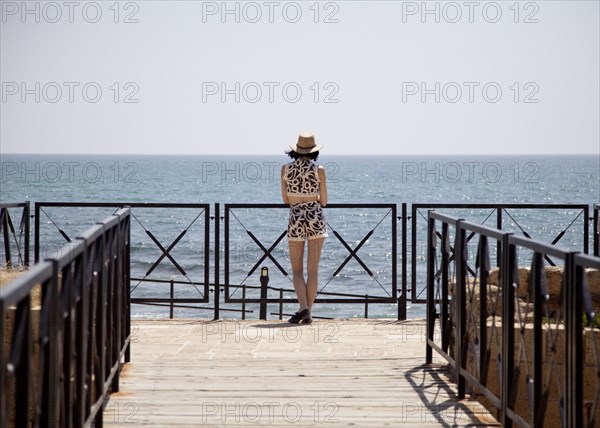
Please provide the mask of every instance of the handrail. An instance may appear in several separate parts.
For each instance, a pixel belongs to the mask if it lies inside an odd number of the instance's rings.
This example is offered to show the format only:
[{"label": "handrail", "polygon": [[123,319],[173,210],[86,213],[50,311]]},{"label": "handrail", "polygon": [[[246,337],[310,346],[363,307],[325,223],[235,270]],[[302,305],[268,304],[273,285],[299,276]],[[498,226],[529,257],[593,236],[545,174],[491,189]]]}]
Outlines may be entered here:
[{"label": "handrail", "polygon": [[[428,214],[427,299],[427,329],[426,362],[431,364],[434,350],[454,367],[457,378],[458,398],[464,398],[467,386],[485,396],[500,412],[503,426],[509,427],[515,424],[526,427],[543,426],[548,412],[550,391],[556,388],[564,405],[562,416],[557,416],[564,427],[585,426],[598,420],[598,398],[589,391],[585,395],[581,380],[584,376],[582,362],[587,361],[583,344],[584,335],[592,335],[585,340],[594,347],[599,339],[598,326],[593,325],[595,314],[586,269],[600,271],[600,258],[567,250],[555,245],[473,223],[442,213],[430,210]],[[562,302],[551,296],[544,260],[547,255],[563,260],[561,292]],[[524,251],[533,254],[527,288],[520,283],[518,255]],[[491,267],[489,257],[489,241],[495,241],[499,259],[499,282],[497,287],[490,283]],[[474,272],[469,272],[468,233],[479,237]],[[596,388],[600,388],[600,380],[596,376],[600,369],[600,361],[596,356],[587,378],[595,379]],[[584,410],[586,399],[592,405],[586,409],[596,409],[596,416]],[[560,377],[558,385],[552,384],[550,378]],[[452,231],[455,237],[454,245],[449,244]],[[551,377],[548,370],[556,370],[559,374]],[[584,318],[592,327],[583,328]],[[436,322],[440,333],[436,339]],[[442,228],[441,235],[437,230],[439,223]]]},{"label": "handrail", "polygon": [[[203,278],[182,280],[162,278],[158,276],[133,275],[133,288],[140,284],[155,286],[166,284],[177,287],[186,285],[196,287],[199,291],[198,296],[174,297],[168,298],[170,289],[166,287],[164,297],[137,297],[135,291],[132,299],[135,304],[168,306],[172,315],[174,307],[182,307],[209,310],[217,309],[215,316],[221,311],[240,312],[240,309],[225,308],[215,300],[217,294],[224,303],[242,303],[242,317],[246,312],[245,303],[261,303],[260,299],[250,294],[243,304],[239,299],[239,293],[229,300],[228,286],[235,287],[228,279],[226,271],[224,280],[212,276],[210,245],[218,245],[211,238],[210,221],[214,222],[215,228],[218,222],[225,220],[225,246],[227,247],[229,212],[238,208],[262,209],[267,208],[283,208],[287,206],[279,203],[233,204],[225,204],[225,211],[217,214],[211,213],[210,204],[129,202],[39,202],[35,204],[35,243],[36,257],[39,258],[40,248],[40,214],[45,215],[44,207],[120,207],[126,205],[132,206],[134,219],[137,213],[136,209],[151,208],[191,208],[204,209],[204,254],[199,256],[204,267]],[[419,267],[417,247],[425,243],[421,236],[421,224],[417,223],[424,208],[481,209],[492,209],[488,218],[495,219],[496,227],[502,228],[507,216],[512,218],[510,209],[571,209],[580,210],[575,220],[583,225],[583,236],[582,245],[584,252],[588,250],[589,232],[589,222],[593,222],[593,254],[600,253],[600,204],[593,205],[593,217],[588,217],[591,207],[584,204],[540,204],[530,203],[522,204],[484,203],[468,204],[418,203],[412,204],[409,212],[406,203],[402,203],[401,215],[396,217],[400,224],[400,231],[392,227],[391,236],[397,244],[397,251],[392,252],[400,265],[394,276],[397,280],[395,301],[398,305],[398,319],[407,319],[407,301],[414,303],[425,303],[424,295],[425,270]],[[343,208],[350,209],[359,207],[376,208],[382,204],[345,204],[329,204],[327,209]],[[171,256],[166,245],[161,250],[168,254],[165,258],[161,255],[162,263],[170,264]],[[226,249],[221,265],[226,267],[220,269],[227,271],[229,253]],[[189,303],[215,303],[216,307],[200,306],[188,306]],[[281,303],[277,297],[270,296],[270,303]],[[284,291],[285,300],[293,300],[292,295]],[[322,297],[332,299],[337,297],[321,292]],[[564,234],[563,230],[554,240],[558,241]],[[159,239],[155,239],[151,245],[160,245]],[[356,298],[365,303],[368,301],[361,296]],[[408,219],[412,224],[409,237]],[[57,225],[64,238],[66,233]],[[496,258],[496,265],[501,255],[499,251]],[[408,245],[411,245],[411,255],[408,254]],[[410,262],[410,279],[407,271]],[[334,237],[326,242],[336,242]],[[158,259],[154,265],[161,263]],[[214,263],[219,261],[216,257]]]},{"label": "handrail", "polygon": [[[391,215],[391,288],[390,297],[369,296],[364,294],[342,293],[331,293],[319,290],[316,302],[323,304],[334,303],[361,303],[366,305],[374,303],[398,303],[398,319],[406,319],[406,306],[403,297],[406,286],[406,270],[402,271],[402,288],[398,291],[397,250],[397,205],[386,203],[379,204],[365,203],[352,204],[348,203],[328,204],[325,210],[338,209],[387,209]],[[263,305],[269,303],[278,303],[280,307],[285,303],[296,302],[294,289],[290,288],[268,287],[268,289],[279,291],[279,295],[275,297],[247,297],[244,290],[255,288],[244,284],[235,284],[230,281],[230,253],[231,249],[230,236],[230,224],[233,216],[239,222],[232,210],[239,209],[287,209],[290,205],[280,204],[258,203],[234,203],[224,205],[224,284],[224,301],[230,303],[259,303]],[[246,278],[250,277],[254,273],[258,274],[257,268],[261,260],[268,258],[281,270],[272,252],[285,236],[285,231],[281,232],[278,239],[270,245],[263,244],[249,229],[246,232],[262,252],[262,257],[258,259]],[[332,230],[329,239],[338,240],[349,252],[348,258],[355,257],[368,274],[368,267],[361,263],[360,257],[356,254],[361,244],[356,245],[355,248],[350,248],[346,243],[343,236]],[[238,297],[233,297],[234,292],[230,292],[231,288],[237,289],[242,288],[242,295]],[[371,231],[363,239],[361,243],[370,237],[373,231]],[[404,216],[402,223],[405,230],[406,219]],[[290,294],[289,298],[283,297],[284,292]],[[282,272],[282,275],[287,276],[287,272]],[[403,255],[407,248],[403,247]],[[244,229],[244,225],[240,223]]]},{"label": "handrail", "polygon": [[[120,208],[126,206],[130,208],[134,224],[143,228],[144,235],[152,245],[157,247],[162,253],[149,270],[136,277],[131,277],[133,291],[141,284],[149,284],[153,285],[167,283],[172,287],[176,284],[191,285],[198,290],[198,297],[174,297],[174,292],[171,298],[145,297],[137,297],[133,292],[132,303],[153,306],[168,306],[172,317],[174,307],[184,307],[200,309],[213,309],[184,305],[188,303],[198,304],[209,302],[209,297],[212,287],[210,283],[210,204],[202,203],[168,203],[116,201],[112,202],[35,202],[34,244],[36,261],[40,259],[40,221],[42,213],[49,215],[42,209],[46,207],[65,208]],[[171,243],[163,242],[141,223],[137,218],[139,210],[150,209],[174,209],[199,210],[198,216],[204,224],[199,237],[202,247],[199,261],[203,266],[202,278],[191,278],[186,274],[185,281],[157,278],[153,270],[162,263],[173,263],[176,267],[180,267],[171,252],[176,246],[180,239],[187,233],[188,229],[182,230],[178,237]],[[55,224],[66,241],[70,239],[65,231]],[[226,311],[237,311],[234,309],[220,309]]]},{"label": "handrail", "polygon": [[[413,303],[425,303],[425,300],[419,298],[420,294],[417,285],[419,281],[417,270],[417,257],[418,251],[417,246],[421,241],[418,235],[419,230],[418,223],[420,212],[419,210],[452,209],[487,209],[491,210],[489,217],[495,217],[495,228],[502,230],[505,222],[504,213],[510,216],[509,209],[531,209],[535,210],[568,209],[580,210],[583,215],[582,246],[583,253],[588,253],[589,247],[589,217],[590,207],[586,204],[548,204],[526,203],[413,203],[411,207],[411,268],[410,291],[410,301]],[[562,238],[563,230],[555,239],[556,242]],[[500,256],[498,253],[497,264]]]},{"label": "handrail", "polygon": [[53,427],[58,426],[101,426],[104,406],[109,393],[118,391],[121,363],[130,361],[130,295],[129,290],[130,212],[128,208],[123,208],[77,237],[72,244],[64,246],[55,257],[38,263],[5,286],[0,294],[0,400],[0,425]]}]

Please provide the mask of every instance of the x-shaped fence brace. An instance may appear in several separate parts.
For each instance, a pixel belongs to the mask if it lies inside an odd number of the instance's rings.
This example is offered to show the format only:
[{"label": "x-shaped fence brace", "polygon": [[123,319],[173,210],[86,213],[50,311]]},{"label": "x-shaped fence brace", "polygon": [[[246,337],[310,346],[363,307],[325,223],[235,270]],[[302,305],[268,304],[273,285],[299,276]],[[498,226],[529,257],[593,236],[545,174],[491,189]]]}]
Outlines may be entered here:
[{"label": "x-shaped fence brace", "polygon": [[272,251],[276,248],[283,238],[287,235],[287,231],[282,232],[272,245],[267,249],[260,241],[251,231],[246,229],[247,233],[263,252],[263,254],[250,270],[246,277],[248,277],[252,275],[263,261],[268,257],[275,265],[283,275],[287,277],[288,273],[279,263],[272,254]]},{"label": "x-shaped fence brace", "polygon": [[[270,245],[268,249],[265,246],[256,236],[253,232],[246,227],[230,208],[226,208],[226,212],[230,213],[242,227],[263,253],[262,255],[255,263],[244,278],[231,295],[226,296],[227,299],[231,299],[248,278],[253,274],[263,261],[268,257],[282,274],[289,279],[289,274],[281,265],[272,254],[273,251],[287,234],[287,231],[282,232],[276,240]],[[226,287],[230,286],[226,283]]]},{"label": "x-shaped fence brace", "polygon": [[[140,220],[131,212],[131,215],[143,229],[146,234],[158,248],[161,252],[161,254],[154,262],[147,271],[143,279],[139,281],[132,291],[157,268],[164,259],[167,258],[179,272],[193,284],[196,289],[200,292],[195,286],[185,270],[175,259],[170,253],[187,233],[189,229],[203,213],[205,210],[201,210],[200,212],[186,228],[180,232],[178,236],[173,240],[167,248],[165,248],[152,232],[146,228]],[[66,242],[71,242],[71,239],[67,233],[41,208],[40,209],[57,229]]]},{"label": "x-shaped fence brace", "polygon": [[[455,254],[454,247],[447,242],[443,245],[447,245],[451,254],[448,261],[450,263],[455,260]],[[469,273],[475,277],[476,273],[468,264],[469,263],[465,263],[465,265]],[[476,234],[473,232],[472,233],[468,235],[466,239],[466,243],[469,243],[471,240]],[[441,269],[438,269],[435,275],[436,279],[440,274],[441,276]],[[441,239],[442,239],[442,235],[436,229],[435,234]]]},{"label": "x-shaped fence brace", "polygon": [[50,221],[57,229],[60,234],[65,240],[67,242],[71,242],[71,238],[68,235],[41,207],[39,211],[43,212]]},{"label": "x-shaped fence brace", "polygon": [[[447,242],[443,242],[443,238],[441,233],[435,229],[433,231],[438,238],[442,241],[442,245],[444,245],[448,248],[450,255],[448,262],[449,263],[455,260],[455,254],[454,247]],[[475,277],[476,273],[469,265],[466,261],[466,256],[465,259],[465,266],[469,273]],[[471,232],[466,239],[467,245],[475,235],[475,232]],[[442,268],[438,268],[440,269],[436,269],[435,278],[439,278],[442,273]],[[488,220],[495,210],[493,210],[483,221],[481,224],[484,224]],[[421,216],[425,218],[422,213],[418,211]],[[419,295],[420,296],[425,289],[423,289]]]},{"label": "x-shaped fence brace", "polygon": [[[347,264],[347,263],[354,258],[368,275],[376,280],[382,289],[391,297],[387,290],[379,282],[365,262],[358,256],[358,252],[373,234],[375,230],[391,212],[391,209],[377,224],[377,225],[364,236],[354,249],[350,246],[344,238],[328,222],[327,225],[332,231],[334,235],[347,250],[349,254],[337,268],[331,277],[318,293],[319,295],[334,277],[336,277]],[[263,253],[256,263],[252,267],[244,279],[240,284],[240,286],[250,277],[267,257],[273,262],[278,269],[284,276],[289,278],[289,274],[273,256],[272,252],[287,235],[287,230],[282,232],[268,249],[255,235],[252,231],[247,228],[235,214],[231,208],[229,211]],[[230,297],[231,299],[237,290],[237,287]]]},{"label": "x-shaped fence brace", "polygon": [[[568,230],[583,213],[582,210],[569,224],[566,228],[559,232],[559,234],[552,240],[551,244],[554,245],[561,240]],[[509,212],[504,207],[503,210],[514,222],[526,238],[533,239],[529,233],[525,231]],[[455,260],[454,247],[450,246],[449,247],[451,254],[449,258],[449,263]],[[556,265],[548,255],[544,254],[544,259],[552,266]],[[469,243],[476,234],[475,232],[471,232],[466,238],[466,242]],[[466,267],[471,275],[475,276],[476,272],[466,262]],[[495,208],[483,221],[481,224],[485,223],[495,211]],[[441,239],[443,235],[438,231],[434,229],[434,233]],[[441,276],[441,268],[436,271],[435,277]],[[425,218],[421,212],[419,211],[421,217]],[[419,295],[424,291],[422,290]]]},{"label": "x-shaped fence brace", "polygon": [[[247,233],[262,251],[263,253],[259,260],[255,263],[246,276],[251,276],[265,259],[268,257],[275,265],[284,276],[289,276],[288,272],[282,267],[272,254],[272,252],[279,244],[287,234],[287,231],[283,231],[271,246],[267,249],[255,235],[250,230],[246,230]],[[374,230],[369,231],[358,244],[355,249],[352,249],[339,233],[331,227],[332,226],[328,223],[334,234],[343,246],[348,250],[349,254],[346,258],[335,271],[332,276],[337,276],[340,272],[353,257],[356,260],[370,276],[374,276],[372,272],[366,264],[357,254],[360,249],[373,234]]]},{"label": "x-shaped fence brace", "polygon": [[[555,245],[564,236],[567,231],[574,223],[583,213],[583,211],[579,211],[581,212],[571,221],[567,227],[563,230],[552,240],[551,245]],[[519,224],[510,214],[506,209],[502,209],[515,223],[519,229],[520,229],[524,236],[530,239],[533,239],[529,233],[522,228]],[[556,266],[552,259],[547,255],[544,254],[544,259],[552,266]]]},{"label": "x-shaped fence brace", "polygon": [[[184,229],[170,245],[166,250],[163,245],[162,245],[152,233],[152,232],[146,229],[145,228],[145,232],[161,251],[162,253],[148,270],[145,276],[149,276],[154,270],[162,261],[166,256],[171,262],[183,276],[187,276],[186,272],[172,256],[170,253],[173,249],[186,234],[188,229]],[[136,217],[132,215],[134,218]]]},{"label": "x-shaped fence brace", "polygon": [[349,254],[343,262],[339,266],[333,274],[333,277],[337,276],[340,272],[353,257],[361,266],[367,273],[369,276],[373,277],[373,273],[357,254],[360,249],[372,235],[375,229],[369,231],[358,244],[355,249],[352,249],[336,230],[331,227],[328,222],[328,225],[331,229],[336,237],[348,251]]},{"label": "x-shaped fence brace", "polygon": [[360,249],[369,239],[377,228],[387,217],[392,212],[391,208],[381,219],[362,239],[353,250],[337,231],[328,223],[327,223],[334,235],[347,250],[349,254],[336,270],[331,277],[318,293],[321,293],[334,277],[336,277],[339,273],[352,258],[356,260],[367,274],[376,281],[381,288],[385,291],[388,297],[392,297],[388,291],[383,286],[374,275],[373,273],[357,254]]}]

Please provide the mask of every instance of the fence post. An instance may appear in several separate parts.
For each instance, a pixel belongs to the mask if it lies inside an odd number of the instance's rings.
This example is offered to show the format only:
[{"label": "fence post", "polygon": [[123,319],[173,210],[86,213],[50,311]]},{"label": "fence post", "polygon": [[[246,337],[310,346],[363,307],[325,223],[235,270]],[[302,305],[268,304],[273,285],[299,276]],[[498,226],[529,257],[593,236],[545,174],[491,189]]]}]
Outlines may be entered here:
[{"label": "fence post", "polygon": [[487,236],[480,234],[479,239],[477,254],[479,273],[479,340],[480,351],[478,359],[479,369],[479,382],[485,387],[487,383],[487,369],[489,360],[489,356],[487,346],[487,294],[487,286],[489,270],[488,243]]},{"label": "fence post", "polygon": [[[16,340],[21,340],[21,358],[13,376],[16,378],[15,393],[16,412],[15,417],[15,427],[24,427],[30,425],[30,417],[29,413],[31,396],[32,392],[30,386],[34,377],[32,363],[33,347],[31,329],[31,295],[17,303],[14,319],[14,325],[21,330],[21,338],[13,337],[13,346],[20,346],[15,344]],[[53,275],[57,275],[55,269],[53,269]],[[6,370],[3,366],[2,370]]]},{"label": "fence post", "polygon": [[583,242],[583,252],[586,254],[590,253],[589,252],[589,207],[586,205],[583,210],[584,215],[583,228],[583,233],[584,237]]},{"label": "fence post", "polygon": [[593,226],[593,252],[594,256],[600,256],[600,205],[594,205]]},{"label": "fence post", "polygon": [[60,399],[59,387],[60,383],[59,379],[60,375],[57,363],[59,357],[58,330],[58,326],[62,310],[58,292],[58,277],[59,273],[57,260],[47,260],[53,265],[51,281],[43,286],[42,293],[50,293],[50,299],[42,298],[43,305],[50,305],[42,311],[47,313],[48,330],[46,338],[49,342],[45,345],[44,362],[47,368],[42,381],[42,390],[41,415],[40,426],[58,426]]},{"label": "fence post", "polygon": [[407,296],[407,216],[408,216],[406,203],[402,203],[401,225],[402,229],[401,236],[402,241],[401,246],[402,255],[401,256],[402,260],[401,275],[401,295],[398,301],[398,320],[406,320],[407,316],[406,312]]},{"label": "fence post", "polygon": [[25,232],[24,253],[24,263],[26,267],[30,267],[30,203],[31,202],[27,201],[23,209],[24,211],[23,215],[25,216]]},{"label": "fence post", "polygon": [[581,268],[577,268],[575,262],[575,253],[567,253],[565,263],[564,275],[565,279],[564,286],[566,288],[564,296],[565,300],[565,334],[566,338],[564,346],[565,358],[565,426],[583,426],[583,395],[581,378],[583,378],[582,362],[584,357],[582,337],[583,333],[582,316],[583,275],[586,273]]},{"label": "fence post", "polygon": [[261,272],[260,280],[261,288],[260,296],[261,300],[260,305],[259,317],[262,321],[267,319],[267,301],[266,303],[267,295],[267,288],[269,280],[268,269],[267,267],[262,267]]},{"label": "fence post", "polygon": [[442,283],[441,290],[440,315],[440,324],[441,342],[443,351],[447,353],[448,351],[448,342],[450,335],[449,322],[449,265],[450,263],[447,245],[449,237],[448,236],[448,223],[443,223],[442,226],[441,251],[441,269],[442,267],[441,278]]},{"label": "fence post", "polygon": [[[499,206],[500,207],[496,207],[497,211],[496,228],[499,230],[503,230],[502,225],[503,227],[503,216],[502,212],[503,208]],[[502,241],[497,241],[497,250],[496,265],[497,267],[501,265],[502,257]]]},{"label": "fence post", "polygon": [[126,287],[125,285],[125,304],[126,306],[124,310],[125,322],[125,337],[130,340],[126,348],[124,359],[125,363],[130,362],[131,358],[131,259],[131,216],[130,207],[127,205],[128,213],[125,222],[125,230],[126,228],[125,237],[126,241],[125,250],[125,270],[124,274]]},{"label": "fence post", "polygon": [[426,364],[432,364],[432,348],[428,341],[434,339],[435,319],[436,315],[434,297],[434,282],[435,270],[434,266],[435,250],[434,241],[433,237],[435,233],[435,220],[431,218],[431,209],[428,213],[428,224],[426,246],[427,244],[427,281],[426,285],[427,289],[426,318],[427,328],[426,351]]},{"label": "fence post", "polygon": [[466,309],[466,292],[465,288],[466,284],[466,256],[468,255],[465,240],[465,232],[462,228],[463,219],[459,219],[456,223],[454,252],[456,257],[456,279],[455,284],[456,306],[456,320],[457,322],[455,348],[456,363],[455,367],[458,387],[457,395],[458,399],[465,399],[465,379],[461,373],[461,369],[466,368],[466,350],[465,346],[466,318],[465,307]]},{"label": "fence post", "polygon": [[529,289],[532,290],[532,301],[534,309],[533,330],[534,335],[533,352],[533,393],[530,399],[533,399],[533,424],[543,426],[543,420],[537,420],[543,415],[540,415],[542,397],[543,373],[543,365],[544,353],[542,340],[542,326],[543,322],[542,311],[544,307],[548,293],[546,289],[542,290],[543,282],[542,278],[545,274],[543,270],[543,255],[536,251],[533,255],[533,260],[531,269]]},{"label": "fence post", "polygon": [[220,232],[219,228],[220,216],[220,204],[215,202],[215,214],[214,218],[215,222],[215,261],[214,284],[214,320],[219,320],[220,302],[220,288],[219,279],[220,267],[219,263],[220,259]]},{"label": "fence post", "polygon": [[514,297],[515,291],[513,284],[515,280],[514,274],[519,275],[513,268],[516,261],[516,248],[509,243],[510,234],[506,234],[503,239],[502,246],[504,251],[501,266],[502,310],[502,387],[501,394],[502,412],[501,421],[503,428],[512,428],[513,424],[512,419],[508,416],[507,412],[511,398],[509,395],[513,393],[514,355]]},{"label": "fence post", "polygon": [[39,202],[35,202],[34,227],[34,263],[39,263],[40,251],[40,207]]},{"label": "fence post", "polygon": [[392,213],[392,223],[391,225],[392,243],[391,242],[392,247],[392,296],[397,297],[398,293],[398,286],[397,263],[397,222],[398,218],[397,213],[397,204],[393,204],[391,209]]}]

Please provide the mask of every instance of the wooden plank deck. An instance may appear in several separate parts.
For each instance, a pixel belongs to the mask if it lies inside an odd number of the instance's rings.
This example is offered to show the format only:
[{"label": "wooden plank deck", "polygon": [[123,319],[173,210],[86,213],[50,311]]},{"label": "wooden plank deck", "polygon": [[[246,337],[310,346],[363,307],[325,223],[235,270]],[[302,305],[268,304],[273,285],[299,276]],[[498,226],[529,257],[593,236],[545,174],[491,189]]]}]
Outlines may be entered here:
[{"label": "wooden plank deck", "polygon": [[495,419],[476,401],[457,401],[455,394],[456,388],[439,360],[431,367],[424,367],[425,341],[425,321],[353,320],[316,321],[311,325],[293,325],[280,321],[235,320],[219,321],[189,320],[133,321],[132,361],[124,367],[120,381],[120,391],[111,395],[104,413],[104,424],[108,427],[289,426],[367,426],[372,427],[497,426]]}]

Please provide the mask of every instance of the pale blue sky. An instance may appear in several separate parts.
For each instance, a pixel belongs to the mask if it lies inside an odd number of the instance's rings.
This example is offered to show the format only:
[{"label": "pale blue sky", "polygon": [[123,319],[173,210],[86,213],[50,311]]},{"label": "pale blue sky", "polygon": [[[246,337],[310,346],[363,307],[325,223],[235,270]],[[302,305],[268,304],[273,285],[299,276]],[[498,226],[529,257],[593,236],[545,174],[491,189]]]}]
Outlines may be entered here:
[{"label": "pale blue sky", "polygon": [[[311,131],[330,154],[485,154],[600,153],[600,66],[599,1],[586,1],[496,2],[481,2],[471,12],[464,2],[427,2],[427,8],[439,10],[439,24],[434,14],[422,14],[422,2],[393,1],[275,2],[270,23],[268,2],[227,2],[228,8],[240,10],[238,23],[235,14],[221,15],[222,2],[181,1],[177,2],[153,1],[120,2],[118,17],[113,1],[79,2],[69,23],[69,8],[62,3],[27,2],[28,8],[40,10],[39,24],[34,13],[22,15],[22,2],[1,1],[0,33],[2,97],[0,105],[0,151],[8,153],[279,154],[303,131]],[[86,101],[81,91],[85,84],[91,100],[97,87],[103,91],[97,102]],[[232,90],[222,103],[221,87]],[[431,90],[422,103],[421,89]],[[123,102],[127,94],[138,103]],[[31,90],[22,103],[23,88]],[[73,103],[69,102],[69,87],[73,88]],[[102,13],[98,21],[93,23],[97,9]],[[473,88],[473,102],[469,102],[469,88]],[[493,103],[498,88],[503,92]],[[298,8],[303,14],[294,22]],[[139,22],[124,23],[126,17]],[[254,23],[257,11],[263,15]]]}]

